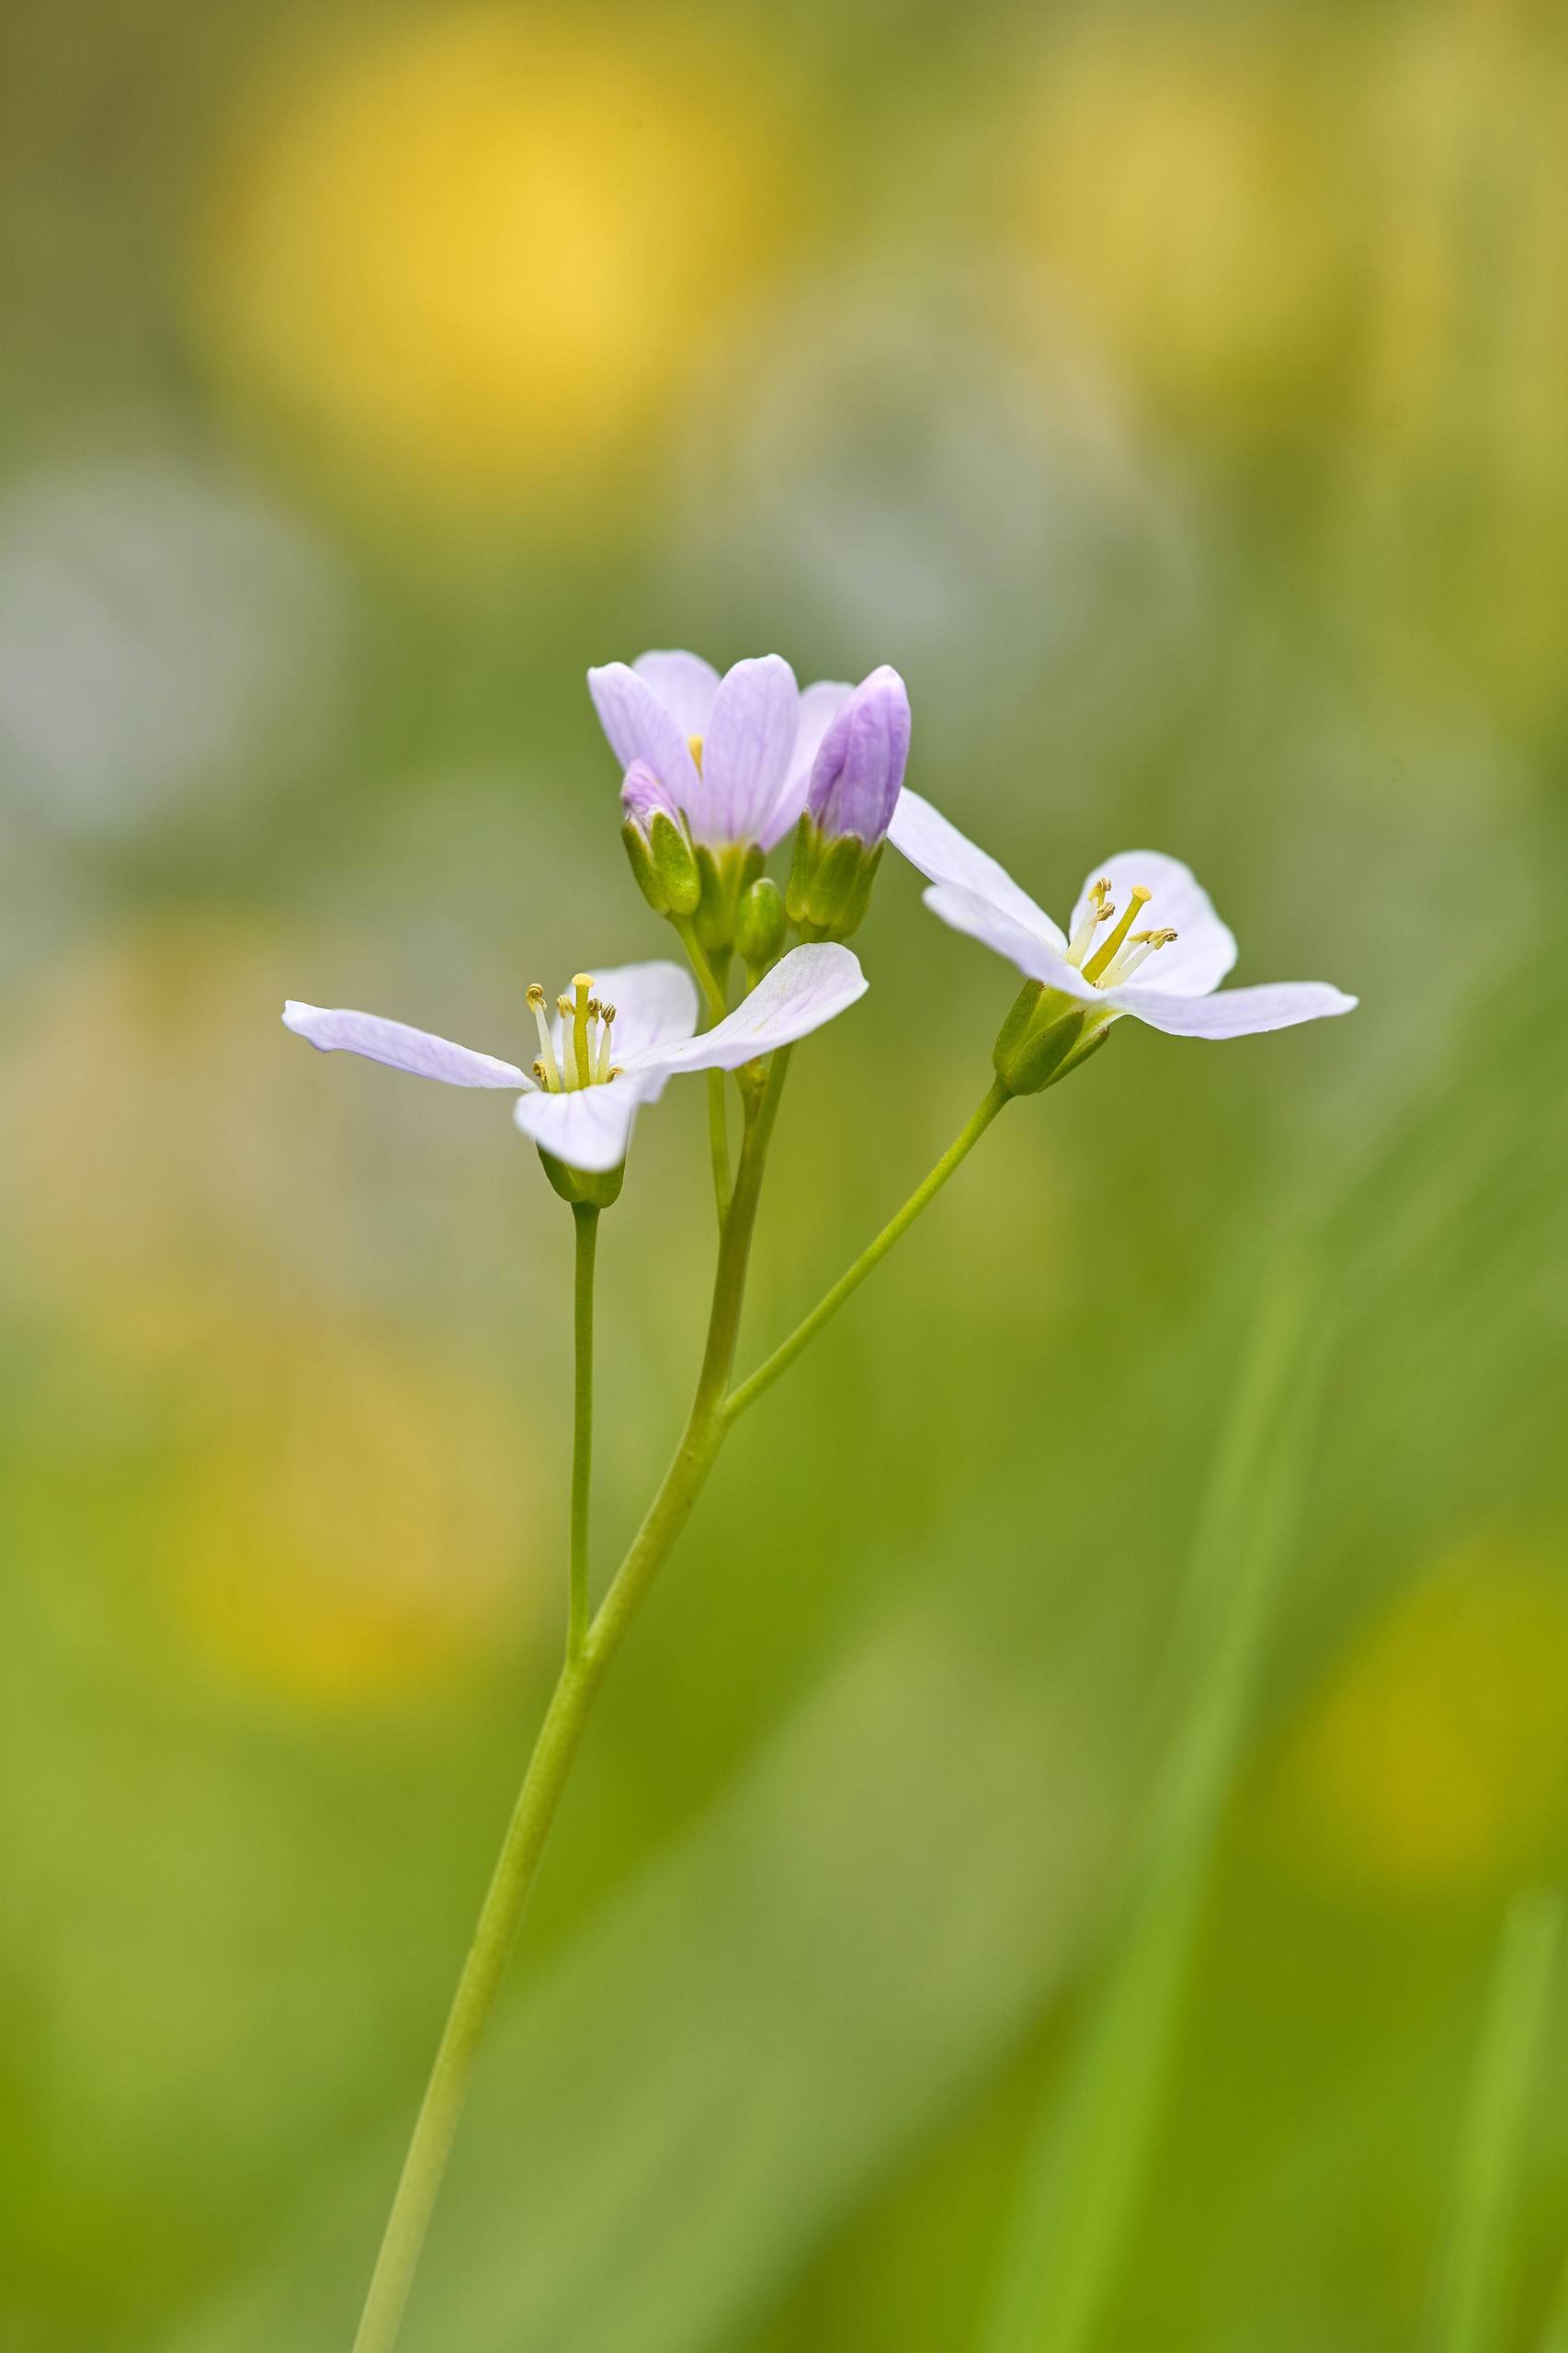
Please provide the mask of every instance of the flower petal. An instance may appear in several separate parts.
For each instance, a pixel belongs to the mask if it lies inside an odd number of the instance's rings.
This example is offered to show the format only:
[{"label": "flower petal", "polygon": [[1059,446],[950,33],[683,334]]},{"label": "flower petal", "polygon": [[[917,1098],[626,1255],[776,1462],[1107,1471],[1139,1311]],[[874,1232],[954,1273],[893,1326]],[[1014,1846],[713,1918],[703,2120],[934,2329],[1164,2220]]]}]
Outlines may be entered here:
[{"label": "flower petal", "polygon": [[835,942],[800,946],[783,958],[725,1020],[682,1045],[649,1051],[628,1074],[662,1074],[713,1068],[732,1069],[796,1040],[824,1024],[860,997],[869,986],[855,954]]},{"label": "flower petal", "polygon": [[713,843],[746,843],[759,839],[778,804],[795,746],[800,699],[792,669],[780,656],[771,654],[734,664],[721,683],[704,739],[699,807],[688,810],[698,839]]},{"label": "flower petal", "polygon": [[682,808],[690,808],[699,790],[698,773],[687,739],[687,733],[647,681],[625,664],[617,663],[588,670],[588,686],[601,723],[624,773],[643,759]]},{"label": "flower petal", "polygon": [[648,1089],[640,1086],[630,1076],[570,1093],[534,1092],[518,1099],[513,1114],[519,1129],[541,1147],[569,1165],[595,1174],[614,1169],[624,1160],[637,1109],[661,1090],[662,1081]]},{"label": "flower petal", "polygon": [[720,681],[717,670],[703,658],[686,651],[653,651],[640,655],[631,666],[636,675],[646,682],[686,736],[705,736]]},{"label": "flower petal", "polygon": [[775,807],[759,838],[763,848],[770,849],[794,830],[803,811],[812,767],[818,748],[834,717],[854,690],[847,682],[818,681],[801,691],[795,744],[786,779]]},{"label": "flower petal", "polygon": [[1173,928],[1178,938],[1148,958],[1139,970],[1137,986],[1142,990],[1191,996],[1215,990],[1236,961],[1237,949],[1233,936],[1217,915],[1209,897],[1186,864],[1163,853],[1141,850],[1119,853],[1091,871],[1074,908],[1069,935],[1074,936],[1090,910],[1089,890],[1097,879],[1108,880],[1115,906],[1124,908],[1131,888],[1141,886],[1152,893],[1140,914],[1134,929]]},{"label": "flower petal", "polygon": [[1102,993],[1085,981],[1081,972],[1068,962],[1062,949],[997,905],[994,900],[951,884],[931,886],[923,895],[926,906],[954,929],[978,939],[1015,964],[1024,974],[1087,1002],[1100,1001]]},{"label": "flower petal", "polygon": [[957,886],[962,892],[986,901],[1058,951],[1065,950],[1066,939],[1055,924],[996,861],[971,842],[927,801],[906,787],[901,793],[889,828],[889,838],[899,851],[934,884]]},{"label": "flower petal", "polygon": [[690,1039],[697,1024],[699,1003],[695,983],[687,969],[669,961],[651,961],[620,967],[585,966],[593,977],[595,994],[602,1004],[613,1005],[617,1012],[612,1032],[612,1060],[623,1068],[631,1058]]},{"label": "flower petal", "polygon": [[1217,1040],[1282,1029],[1314,1019],[1348,1013],[1358,1001],[1329,984],[1307,983],[1266,984],[1180,997],[1134,983],[1101,993],[1104,1003],[1167,1034]]},{"label": "flower petal", "polygon": [[288,1001],[282,1016],[285,1025],[323,1051],[347,1051],[414,1074],[460,1086],[531,1090],[535,1083],[517,1066],[411,1027],[358,1011],[321,1008],[296,1001]]}]

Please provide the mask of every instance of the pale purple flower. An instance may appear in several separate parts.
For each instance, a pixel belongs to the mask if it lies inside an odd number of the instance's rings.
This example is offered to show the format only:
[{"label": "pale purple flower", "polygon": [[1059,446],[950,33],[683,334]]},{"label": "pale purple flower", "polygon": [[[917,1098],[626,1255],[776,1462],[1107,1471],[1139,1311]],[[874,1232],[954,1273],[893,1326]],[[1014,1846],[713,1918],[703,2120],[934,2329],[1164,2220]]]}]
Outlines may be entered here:
[{"label": "pale purple flower", "polygon": [[528,992],[540,1048],[531,1071],[396,1022],[352,1010],[330,1010],[291,1001],[284,1008],[285,1024],[323,1051],[348,1051],[416,1075],[460,1086],[510,1089],[519,1097],[514,1112],[517,1126],[556,1159],[585,1172],[608,1172],[623,1161],[637,1109],[658,1099],[670,1077],[685,1072],[735,1068],[800,1040],[853,1004],[868,987],[856,956],[840,945],[800,946],[778,962],[732,1014],[710,1030],[695,1036],[699,1003],[692,980],[683,967],[655,961],[578,975],[551,1020],[541,986]]},{"label": "pale purple flower", "polygon": [[885,836],[903,785],[911,736],[910,705],[904,682],[894,669],[882,665],[837,705],[824,733],[810,773],[805,811],[824,837],[857,835],[868,849],[874,849]]},{"label": "pale purple flower", "polygon": [[1161,852],[1124,851],[1091,871],[1064,934],[1002,868],[918,795],[903,792],[889,831],[894,846],[930,881],[924,903],[953,928],[983,940],[1029,977],[1093,1010],[1088,1038],[1123,1015],[1170,1034],[1218,1040],[1278,1029],[1352,1010],[1358,1000],[1324,983],[1286,983],[1216,992],[1236,959],[1236,943],[1187,867]]},{"label": "pale purple flower", "polygon": [[631,665],[616,663],[588,670],[588,684],[597,714],[626,777],[621,795],[629,814],[644,825],[655,808],[684,813],[694,842],[717,849],[756,843],[768,850],[792,830],[804,806],[812,763],[827,725],[850,688],[829,681],[799,691],[790,665],[774,654],[736,663],[722,678],[710,664],[687,651],[661,651],[643,654]]}]

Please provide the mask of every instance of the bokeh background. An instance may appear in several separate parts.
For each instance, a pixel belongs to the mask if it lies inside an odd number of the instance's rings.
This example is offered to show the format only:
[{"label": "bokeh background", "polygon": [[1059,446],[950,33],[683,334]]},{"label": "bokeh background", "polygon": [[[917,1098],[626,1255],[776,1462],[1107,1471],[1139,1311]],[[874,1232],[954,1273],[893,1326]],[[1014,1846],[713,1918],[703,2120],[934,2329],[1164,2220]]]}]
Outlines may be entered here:
[{"label": "bokeh background", "polygon": [[[878,1280],[738,1437],[605,1699],[530,1916],[408,2325],[409,2353],[1471,2353],[1568,2343],[1568,1992],[1551,1893],[1568,1860],[1563,760],[1568,743],[1568,21],[1544,0],[1064,6],[809,0],[792,8],[12,2],[4,32],[5,352],[0,534],[0,1526],[3,1529],[0,2337],[6,2353],[245,2353],[346,2347],[407,2125],[562,1637],[571,1228],[505,1105],[309,1054],[278,1023],[284,995],[367,1006],[515,1054],[528,981],[664,950],[616,842],[615,776],[582,687],[585,665],[662,644],[788,653],[802,679],[899,665],[916,710],[913,779],[1061,910],[1108,849],[1145,839],[1189,858],[1243,938],[1241,978],[1328,977],[1362,996],[1354,1019],[1221,1049],[1125,1029],[1072,1086],[1012,1111]],[[924,1171],[983,1092],[1007,974],[931,921],[891,858],[859,939],[872,994],[796,1062],[762,1230],[743,1358],[781,1335]],[[600,1574],[679,1427],[711,1249],[700,1092],[647,1117],[601,1250]]]}]

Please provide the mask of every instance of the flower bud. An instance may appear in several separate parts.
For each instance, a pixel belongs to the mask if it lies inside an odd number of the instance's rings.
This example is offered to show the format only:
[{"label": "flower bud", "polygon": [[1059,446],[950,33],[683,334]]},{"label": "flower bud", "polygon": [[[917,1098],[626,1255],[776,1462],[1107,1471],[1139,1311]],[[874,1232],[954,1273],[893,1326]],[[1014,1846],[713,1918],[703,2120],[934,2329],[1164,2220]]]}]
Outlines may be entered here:
[{"label": "flower bud", "polygon": [[787,924],[784,897],[772,879],[764,876],[753,881],[743,893],[737,906],[734,935],[734,947],[749,972],[759,974],[777,961],[783,947]]},{"label": "flower bud", "polygon": [[628,815],[621,835],[636,881],[649,903],[661,915],[682,916],[691,914],[699,904],[700,884],[695,853],[675,801],[649,764],[637,760],[626,773],[620,797]]},{"label": "flower bud", "polygon": [[826,729],[812,766],[786,897],[787,913],[807,940],[846,940],[863,920],[886,833],[902,788],[910,741],[910,711],[906,690],[897,673],[885,665],[870,674],[846,699]]},{"label": "flower bud", "polygon": [[856,835],[869,851],[879,847],[886,833],[903,784],[910,744],[911,716],[907,690],[897,672],[885,665],[871,673],[843,704],[824,733],[813,762],[805,806],[819,833],[827,839]]}]

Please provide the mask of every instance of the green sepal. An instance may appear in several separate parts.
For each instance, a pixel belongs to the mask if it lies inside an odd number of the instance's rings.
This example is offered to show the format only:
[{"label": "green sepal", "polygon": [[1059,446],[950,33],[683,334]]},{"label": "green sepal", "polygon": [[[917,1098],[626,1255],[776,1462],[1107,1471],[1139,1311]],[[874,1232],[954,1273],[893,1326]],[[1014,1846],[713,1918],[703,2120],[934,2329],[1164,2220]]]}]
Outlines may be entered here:
[{"label": "green sepal", "polygon": [[765,875],[752,881],[742,894],[736,911],[734,946],[749,973],[756,974],[771,967],[781,953],[788,924],[784,897],[774,881]]},{"label": "green sepal", "polygon": [[612,1205],[619,1196],[625,1174],[625,1160],[610,1171],[590,1172],[571,1167],[541,1146],[536,1147],[547,1178],[559,1197],[572,1205],[604,1209]]},{"label": "green sepal", "polygon": [[993,1063],[1001,1083],[1016,1097],[1038,1094],[1079,1065],[1106,1040],[1111,1018],[1098,1017],[1096,1008],[1032,979],[1026,983],[1006,1017],[994,1046]]},{"label": "green sepal", "polygon": [[694,853],[699,880],[699,896],[695,908],[694,926],[699,944],[711,956],[727,956],[734,947],[738,903],[744,892],[762,874],[766,860],[761,847],[754,845],[731,846],[716,851],[703,844]]},{"label": "green sepal", "polygon": [[870,851],[858,834],[824,837],[808,813],[798,825],[786,901],[787,914],[807,940],[847,939],[863,920],[884,845],[881,842]]},{"label": "green sepal", "polygon": [[698,907],[701,893],[701,883],[696,853],[685,829],[663,809],[653,813],[650,831],[651,858],[665,897],[665,911],[676,916],[690,915]]},{"label": "green sepal", "polygon": [[635,820],[628,818],[621,827],[621,837],[632,873],[642,893],[653,911],[663,916],[671,914],[670,904],[653,856],[649,841]]}]

